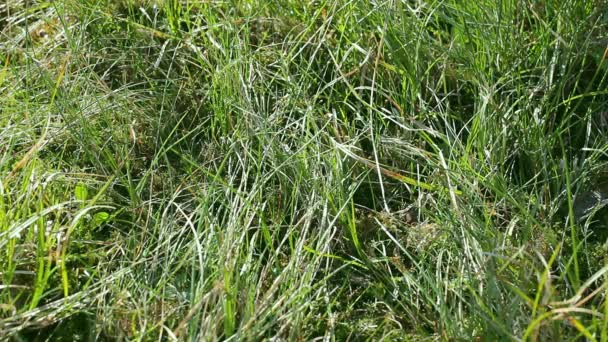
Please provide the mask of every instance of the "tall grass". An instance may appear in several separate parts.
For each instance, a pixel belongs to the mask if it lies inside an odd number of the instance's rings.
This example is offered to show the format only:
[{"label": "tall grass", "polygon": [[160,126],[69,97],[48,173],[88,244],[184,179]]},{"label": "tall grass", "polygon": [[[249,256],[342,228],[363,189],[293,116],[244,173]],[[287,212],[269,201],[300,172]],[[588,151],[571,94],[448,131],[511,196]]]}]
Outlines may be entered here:
[{"label": "tall grass", "polygon": [[307,340],[469,340],[608,340],[606,257],[608,186],[608,66],[607,62],[608,6],[604,1],[290,1],[154,1],[136,0],[32,1],[8,0],[0,4],[0,275],[0,338],[18,340],[257,340],[270,339]]}]

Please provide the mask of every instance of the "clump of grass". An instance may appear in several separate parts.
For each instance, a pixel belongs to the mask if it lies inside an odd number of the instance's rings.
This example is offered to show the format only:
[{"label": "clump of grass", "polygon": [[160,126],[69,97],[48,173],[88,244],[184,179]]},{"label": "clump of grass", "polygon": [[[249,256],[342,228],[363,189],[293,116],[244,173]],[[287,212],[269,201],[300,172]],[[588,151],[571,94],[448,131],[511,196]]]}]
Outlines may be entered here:
[{"label": "clump of grass", "polygon": [[463,2],[284,2],[68,1],[10,1],[0,7],[0,93],[0,245],[4,251],[0,259],[0,337],[17,339],[273,339],[486,339],[490,340],[607,339],[605,205],[608,139],[605,134],[607,105],[606,10],[604,3],[543,1]]}]

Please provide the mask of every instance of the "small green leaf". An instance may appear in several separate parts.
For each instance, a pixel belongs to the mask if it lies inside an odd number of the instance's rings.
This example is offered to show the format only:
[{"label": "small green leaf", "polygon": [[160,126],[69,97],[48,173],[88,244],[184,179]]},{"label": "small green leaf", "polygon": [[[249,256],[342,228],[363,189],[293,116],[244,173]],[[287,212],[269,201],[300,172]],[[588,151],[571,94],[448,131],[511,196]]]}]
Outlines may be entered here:
[{"label": "small green leaf", "polygon": [[110,214],[106,212],[98,212],[93,216],[92,223],[93,227],[96,228],[100,226],[104,223],[110,218]]},{"label": "small green leaf", "polygon": [[88,189],[87,187],[83,182],[79,182],[76,186],[74,193],[77,200],[84,201],[86,201],[88,198]]}]

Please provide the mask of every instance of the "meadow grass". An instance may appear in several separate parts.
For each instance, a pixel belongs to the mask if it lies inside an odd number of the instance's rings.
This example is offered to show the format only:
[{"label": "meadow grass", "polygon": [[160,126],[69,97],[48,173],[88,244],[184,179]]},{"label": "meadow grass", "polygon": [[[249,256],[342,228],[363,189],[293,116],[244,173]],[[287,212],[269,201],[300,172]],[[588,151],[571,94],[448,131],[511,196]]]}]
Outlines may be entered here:
[{"label": "meadow grass", "polygon": [[511,0],[490,1],[340,0],[296,1],[2,0],[0,8],[0,339],[32,340],[521,340],[542,341],[573,340],[608,341],[608,244],[608,5],[605,1]]}]

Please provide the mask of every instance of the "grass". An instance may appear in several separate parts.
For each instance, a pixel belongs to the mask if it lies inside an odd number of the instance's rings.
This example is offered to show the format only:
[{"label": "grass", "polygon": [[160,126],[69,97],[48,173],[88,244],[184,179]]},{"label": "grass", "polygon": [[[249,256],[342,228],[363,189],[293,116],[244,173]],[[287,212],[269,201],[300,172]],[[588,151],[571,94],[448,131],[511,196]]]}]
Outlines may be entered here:
[{"label": "grass", "polygon": [[302,1],[5,0],[0,5],[0,339],[18,340],[418,340],[608,340],[607,267],[608,127],[608,5],[603,1]]}]

